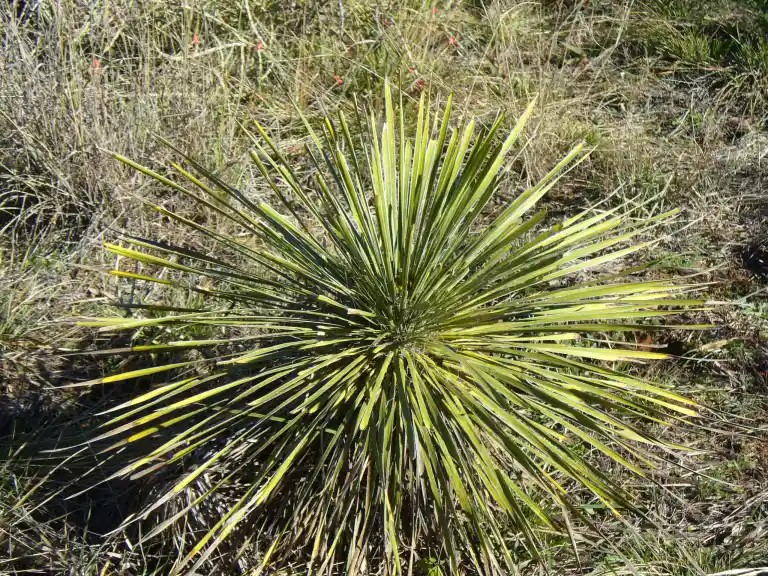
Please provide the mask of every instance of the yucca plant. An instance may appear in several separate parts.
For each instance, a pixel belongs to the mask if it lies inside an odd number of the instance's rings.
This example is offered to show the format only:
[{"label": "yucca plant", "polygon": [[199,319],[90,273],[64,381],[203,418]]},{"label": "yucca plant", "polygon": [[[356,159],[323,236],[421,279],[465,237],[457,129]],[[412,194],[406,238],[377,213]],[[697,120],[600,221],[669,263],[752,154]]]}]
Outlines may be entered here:
[{"label": "yucca plant", "polygon": [[[151,538],[196,509],[236,478],[244,486],[238,497],[177,564],[176,571],[196,570],[238,526],[248,525],[263,546],[261,564],[276,567],[309,560],[307,573],[411,573],[425,551],[452,573],[510,574],[517,553],[536,554],[544,531],[560,530],[579,509],[568,493],[578,487],[615,512],[632,508],[632,501],[612,479],[583,457],[588,451],[641,475],[654,461],[654,452],[670,446],[644,431],[643,423],[671,422],[695,414],[695,404],[664,387],[638,378],[619,368],[666,355],[633,347],[627,333],[664,328],[661,320],[702,303],[681,296],[695,287],[631,276],[639,269],[605,272],[607,265],[655,246],[659,228],[673,213],[639,221],[624,215],[620,209],[584,211],[552,227],[543,227],[545,211],[530,212],[566,171],[584,159],[583,145],[577,146],[540,181],[519,193],[502,211],[488,205],[504,178],[507,154],[515,147],[534,106],[528,107],[506,139],[498,139],[502,117],[479,134],[474,121],[450,130],[450,98],[439,116],[422,96],[413,132],[386,87],[384,124],[373,115],[358,115],[352,129],[343,114],[316,130],[305,120],[311,139],[306,151],[313,165],[311,183],[297,173],[260,125],[251,156],[266,183],[282,204],[285,214],[227,184],[185,155],[187,168],[173,164],[177,176],[164,176],[121,156],[116,157],[225,221],[240,232],[229,235],[157,205],[154,210],[200,234],[213,247],[205,252],[131,237],[105,247],[130,265],[111,274],[198,296],[199,308],[177,311],[145,303],[138,310],[154,309],[154,317],[89,319],[82,324],[105,331],[157,330],[155,343],[133,347],[132,352],[156,355],[179,352],[172,360],[84,383],[98,387],[149,376],[166,378],[114,408],[93,442],[109,442],[105,450],[128,460],[115,476],[136,478],[164,470],[181,470],[177,483],[130,521],[145,518],[205,476],[207,483],[174,514],[145,535]],[[237,338],[163,339],[173,326],[238,328]],[[188,349],[209,349],[203,360],[181,355]]]}]

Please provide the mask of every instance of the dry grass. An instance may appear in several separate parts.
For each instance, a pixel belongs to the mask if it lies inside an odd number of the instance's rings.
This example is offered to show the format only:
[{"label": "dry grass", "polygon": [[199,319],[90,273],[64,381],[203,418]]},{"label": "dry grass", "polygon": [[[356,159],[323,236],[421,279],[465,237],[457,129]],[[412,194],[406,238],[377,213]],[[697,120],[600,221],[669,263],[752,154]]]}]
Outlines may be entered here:
[{"label": "dry grass", "polygon": [[[714,409],[705,430],[692,430],[676,440],[704,453],[657,473],[658,484],[642,487],[649,518],[618,520],[594,510],[596,528],[579,527],[582,569],[565,541],[552,537],[550,574],[700,574],[768,563],[768,369],[766,292],[768,249],[768,63],[766,5],[760,1],[674,2],[472,0],[431,4],[402,0],[374,5],[360,0],[327,2],[109,0],[96,5],[70,0],[16,0],[0,4],[0,434],[4,434],[0,471],[0,573],[87,574],[159,574],[189,534],[136,549],[135,534],[107,535],[111,514],[129,513],[132,500],[151,497],[151,492],[120,485],[67,502],[60,492],[79,467],[29,457],[76,434],[105,398],[79,397],[55,387],[111,370],[96,357],[70,356],[69,351],[94,346],[95,335],[74,328],[68,320],[86,312],[121,314],[117,303],[149,297],[100,274],[109,265],[99,243],[123,231],[183,243],[185,232],[142,211],[141,197],[178,210],[194,210],[108,157],[111,150],[158,167],[171,157],[155,136],[166,137],[254,196],[270,196],[247,157],[248,139],[242,127],[258,118],[299,167],[307,165],[301,149],[304,137],[293,103],[314,122],[328,111],[352,108],[355,98],[377,104],[385,76],[396,82],[408,103],[424,91],[439,99],[454,91],[457,114],[471,114],[488,123],[501,110],[513,119],[534,95],[539,95],[536,128],[515,169],[523,181],[537,179],[574,141],[585,138],[596,150],[551,197],[549,209],[555,216],[606,201],[644,203],[651,209],[682,206],[688,227],[670,238],[657,266],[711,281],[711,298],[735,302],[712,313],[717,330],[667,342],[681,357],[656,376],[681,383]],[[224,556],[210,560],[209,573],[248,573],[263,546],[245,537]],[[200,527],[216,518],[214,509],[193,519]],[[419,573],[440,574],[425,558]],[[217,225],[207,213],[189,213],[199,221]],[[541,566],[521,566],[522,574],[538,574]]]}]

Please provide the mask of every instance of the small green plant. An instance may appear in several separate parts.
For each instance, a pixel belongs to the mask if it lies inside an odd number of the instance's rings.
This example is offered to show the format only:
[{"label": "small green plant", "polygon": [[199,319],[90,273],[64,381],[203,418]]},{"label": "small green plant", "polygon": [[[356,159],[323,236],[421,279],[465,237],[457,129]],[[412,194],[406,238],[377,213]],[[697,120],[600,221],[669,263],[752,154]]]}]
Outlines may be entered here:
[{"label": "small green plant", "polygon": [[695,69],[712,67],[717,66],[727,50],[727,46],[719,39],[696,30],[687,30],[679,31],[669,26],[667,33],[660,37],[659,49],[662,56],[673,61],[679,66]]},{"label": "small green plant", "polygon": [[[545,211],[531,211],[568,170],[585,157],[579,144],[543,178],[494,215],[489,202],[505,177],[505,158],[515,146],[533,109],[531,104],[506,138],[500,141],[501,117],[479,135],[474,121],[451,131],[449,98],[441,119],[422,96],[412,133],[386,87],[384,124],[373,114],[351,126],[343,114],[317,131],[305,122],[311,138],[312,178],[296,172],[260,125],[252,158],[265,181],[284,206],[284,214],[223,182],[186,155],[190,170],[175,164],[176,176],[167,177],[125,158],[119,159],[236,226],[239,233],[223,233],[160,206],[151,206],[161,215],[186,225],[210,245],[206,251],[129,237],[105,248],[132,265],[111,274],[202,297],[197,308],[173,312],[158,304],[153,317],[89,319],[81,324],[109,332],[154,327],[210,326],[241,331],[236,338],[171,340],[132,348],[136,354],[180,353],[173,360],[87,382],[90,387],[165,375],[165,380],[113,408],[92,442],[110,442],[103,450],[126,462],[115,476],[137,478],[162,471],[184,470],[176,484],[129,521],[145,518],[204,476],[207,487],[144,536],[156,536],[238,478],[244,489],[177,564],[175,571],[195,571],[237,527],[247,525],[264,547],[260,563],[280,569],[300,560],[311,574],[359,574],[375,560],[390,574],[426,572],[510,574],[521,545],[535,555],[545,530],[565,530],[564,516],[580,510],[568,493],[577,485],[615,512],[633,508],[632,498],[607,474],[581,456],[587,448],[640,475],[655,460],[648,447],[670,446],[643,431],[642,422],[671,422],[696,413],[694,403],[662,387],[615,369],[613,363],[663,359],[665,354],[613,341],[605,333],[664,328],[660,321],[703,302],[679,296],[693,288],[659,280],[633,280],[632,271],[599,273],[603,266],[656,246],[657,228],[675,212],[639,219],[623,217],[619,209],[582,212],[552,227],[544,227]],[[181,353],[204,350],[203,358]]]}]

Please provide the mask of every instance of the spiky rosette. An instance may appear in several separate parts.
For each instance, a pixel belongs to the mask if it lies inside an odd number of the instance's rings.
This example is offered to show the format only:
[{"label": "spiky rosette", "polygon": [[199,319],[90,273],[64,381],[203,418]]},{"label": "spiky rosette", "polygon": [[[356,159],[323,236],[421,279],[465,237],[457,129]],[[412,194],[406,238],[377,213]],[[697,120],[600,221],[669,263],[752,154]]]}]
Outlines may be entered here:
[{"label": "spiky rosette", "polygon": [[585,447],[638,474],[654,460],[649,447],[665,445],[643,431],[642,421],[665,421],[693,414],[693,403],[664,388],[617,370],[617,364],[665,358],[600,335],[662,328],[661,320],[702,303],[680,297],[691,288],[660,280],[633,280],[628,272],[599,276],[605,265],[655,246],[657,227],[674,213],[647,219],[625,218],[620,209],[584,211],[550,228],[543,227],[544,211],[531,211],[561,176],[584,158],[582,144],[494,216],[487,207],[533,107],[528,108],[504,141],[497,140],[502,118],[478,136],[473,120],[458,130],[449,130],[450,99],[440,120],[422,97],[414,133],[410,133],[387,88],[385,121],[381,127],[372,114],[355,138],[342,114],[336,126],[327,119],[320,134],[307,126],[313,144],[306,149],[315,167],[311,184],[300,178],[262,128],[251,158],[288,213],[284,215],[230,186],[187,157],[191,172],[176,165],[175,181],[124,158],[118,158],[210,211],[242,233],[229,235],[156,205],[155,210],[201,234],[214,248],[204,253],[188,248],[129,238],[106,249],[139,265],[140,272],[114,270],[116,276],[199,294],[200,308],[175,313],[157,306],[154,318],[98,319],[83,323],[109,331],[156,327],[239,327],[238,339],[177,340],[135,347],[133,352],[156,353],[195,348],[218,351],[214,361],[184,358],[86,383],[94,386],[167,372],[167,380],[117,407],[95,441],[112,441],[109,450],[138,445],[117,475],[134,478],[176,465],[185,471],[175,485],[137,517],[146,517],[205,473],[209,487],[176,515],[179,519],[233,478],[247,478],[239,498],[177,565],[195,570],[245,518],[251,520],[269,505],[274,512],[255,523],[270,543],[263,563],[278,566],[310,556],[310,573],[359,573],[365,558],[378,551],[387,573],[399,573],[419,550],[430,549],[456,574],[464,566],[481,573],[510,573],[515,541],[536,550],[538,527],[557,527],[563,513],[574,509],[564,486],[581,485],[614,511],[632,506],[623,490],[582,457]]}]

